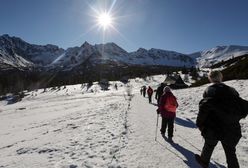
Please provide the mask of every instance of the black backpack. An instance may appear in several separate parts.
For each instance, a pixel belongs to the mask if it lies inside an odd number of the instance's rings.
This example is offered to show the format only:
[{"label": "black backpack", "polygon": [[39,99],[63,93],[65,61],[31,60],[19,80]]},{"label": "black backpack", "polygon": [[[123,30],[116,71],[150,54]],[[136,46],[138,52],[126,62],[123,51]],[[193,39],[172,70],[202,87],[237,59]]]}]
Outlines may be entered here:
[{"label": "black backpack", "polygon": [[240,114],[239,113],[240,117],[241,118],[245,118],[248,114],[248,101],[244,99],[243,100],[240,96],[238,99],[238,100],[240,108],[240,112],[239,110]]},{"label": "black backpack", "polygon": [[[216,98],[218,102],[216,102],[217,106],[222,104],[222,106],[221,108],[225,109],[225,111],[229,117],[233,118],[234,121],[235,119],[239,121],[240,119],[245,118],[248,114],[248,101],[242,98],[238,95],[234,95],[233,91],[230,90],[232,89],[228,86],[223,84],[220,85],[212,85],[212,87],[214,87],[217,89],[215,98]],[[228,117],[227,115],[226,117]],[[233,113],[234,112],[236,113]]]}]

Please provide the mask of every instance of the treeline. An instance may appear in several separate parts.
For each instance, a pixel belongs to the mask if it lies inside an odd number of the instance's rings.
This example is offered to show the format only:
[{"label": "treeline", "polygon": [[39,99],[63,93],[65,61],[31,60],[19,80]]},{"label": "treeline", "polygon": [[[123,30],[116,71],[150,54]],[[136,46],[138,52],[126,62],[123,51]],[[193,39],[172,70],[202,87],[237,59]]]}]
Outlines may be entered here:
[{"label": "treeline", "polygon": [[[244,55],[239,57],[228,59],[230,60],[219,62],[221,63],[216,64],[212,66],[211,67],[211,68],[215,68],[226,67],[225,69],[221,71],[223,75],[223,80],[225,81],[237,79],[248,79],[248,55]],[[207,77],[201,79],[192,85],[193,87],[196,86],[201,86],[201,85],[209,83]]]},{"label": "treeline", "polygon": [[238,59],[236,63],[230,66],[222,71],[224,76],[225,81],[226,80],[239,79],[248,79],[248,55],[245,55],[245,56]]},{"label": "treeline", "polygon": [[162,74],[169,74],[176,71],[181,71],[186,72],[191,70],[184,67],[152,66],[134,66],[122,65],[118,66],[109,64],[97,64],[99,65],[85,66],[78,67],[69,71],[64,71],[61,69],[52,70],[48,71],[42,70],[37,70],[27,71],[29,70],[21,71],[16,69],[12,70],[4,71],[0,72],[0,95],[8,93],[16,93],[25,90],[31,90],[50,87],[69,85],[87,83],[91,83],[95,81],[100,81],[103,79],[110,81],[126,80],[126,79],[138,77],[144,78],[148,76]]}]

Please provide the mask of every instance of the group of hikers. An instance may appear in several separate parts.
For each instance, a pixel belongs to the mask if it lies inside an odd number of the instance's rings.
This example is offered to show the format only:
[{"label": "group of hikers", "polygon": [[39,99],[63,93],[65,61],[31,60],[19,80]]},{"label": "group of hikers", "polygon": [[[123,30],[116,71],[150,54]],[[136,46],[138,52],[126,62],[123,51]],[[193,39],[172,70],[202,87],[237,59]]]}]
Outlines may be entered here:
[{"label": "group of hikers", "polygon": [[[233,88],[222,83],[223,77],[222,73],[219,71],[212,71],[208,74],[208,78],[212,85],[208,86],[204,92],[202,98],[199,103],[199,111],[197,116],[196,125],[200,131],[205,141],[200,155],[195,154],[195,158],[199,165],[204,168],[208,168],[210,161],[210,159],[216,145],[220,141],[223,147],[226,157],[228,168],[239,168],[238,160],[236,154],[236,147],[241,137],[241,127],[239,121],[247,116],[248,110],[248,102],[240,97],[238,92]],[[162,120],[160,132],[165,139],[166,130],[168,126],[168,141],[173,142],[172,137],[173,139],[174,122],[176,115],[176,110],[178,106],[177,98],[173,94],[171,89],[162,82],[158,88],[157,87],[155,98],[157,101],[158,108],[156,113],[161,116]],[[153,91],[150,85],[147,90],[144,85],[141,89],[141,93],[145,97],[147,91],[150,104]]]},{"label": "group of hikers", "polygon": [[149,85],[147,89],[146,86],[142,86],[144,87],[141,87],[140,91],[141,95],[144,95],[142,96],[146,97],[146,92],[148,96],[149,103],[152,103],[152,96],[154,91],[153,90]]}]

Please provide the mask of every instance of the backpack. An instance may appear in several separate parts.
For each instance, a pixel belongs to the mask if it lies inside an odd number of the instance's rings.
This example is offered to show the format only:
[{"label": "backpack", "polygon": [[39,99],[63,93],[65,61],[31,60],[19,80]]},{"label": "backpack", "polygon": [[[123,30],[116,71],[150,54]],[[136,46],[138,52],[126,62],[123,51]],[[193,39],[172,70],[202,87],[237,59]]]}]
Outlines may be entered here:
[{"label": "backpack", "polygon": [[240,107],[239,116],[240,114],[240,119],[243,118],[245,118],[248,114],[248,101],[244,99],[243,100],[240,96],[238,99],[238,104]]},{"label": "backpack", "polygon": [[[217,98],[221,98],[224,106],[222,107],[226,108],[225,110],[227,113],[227,115],[231,115],[230,116],[234,121],[235,119],[238,121],[243,118],[245,118],[248,114],[248,101],[244,99],[243,99],[238,95],[239,96],[234,96],[232,92],[230,92],[230,87],[229,87],[226,85],[212,85],[212,87],[218,88],[217,93]],[[228,110],[229,112],[229,114],[228,114]]]},{"label": "backpack", "polygon": [[166,109],[166,111],[173,112],[175,113],[176,111],[177,106],[178,108],[178,104],[176,99],[175,96],[171,95],[169,95],[166,100],[166,102],[164,106],[164,109]]},{"label": "backpack", "polygon": [[150,96],[153,92],[153,91],[150,87],[147,91]]}]

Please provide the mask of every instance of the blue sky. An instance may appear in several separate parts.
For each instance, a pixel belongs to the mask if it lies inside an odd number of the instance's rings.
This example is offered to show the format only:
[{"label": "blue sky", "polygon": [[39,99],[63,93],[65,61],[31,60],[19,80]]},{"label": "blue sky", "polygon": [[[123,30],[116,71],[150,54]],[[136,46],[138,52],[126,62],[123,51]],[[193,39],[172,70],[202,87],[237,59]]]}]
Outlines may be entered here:
[{"label": "blue sky", "polygon": [[[248,46],[248,12],[247,8],[248,4],[248,0],[115,0],[17,0],[0,0],[0,34],[8,34],[11,36],[17,36],[30,43],[35,44],[54,44],[65,49],[69,47],[80,46],[86,41],[92,44],[96,44],[109,42],[113,42],[129,52],[134,51],[141,47],[146,49],[157,48],[185,53],[190,53],[214,47],[218,45],[244,45]],[[116,30],[107,28],[103,39],[103,30],[98,27],[92,28],[96,23],[95,18],[96,14],[93,9],[98,11],[103,10],[109,10],[113,4],[112,15],[115,19],[113,25]]]}]

